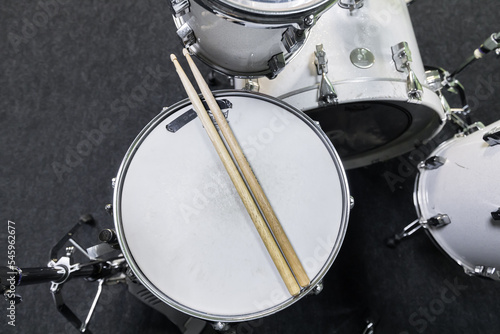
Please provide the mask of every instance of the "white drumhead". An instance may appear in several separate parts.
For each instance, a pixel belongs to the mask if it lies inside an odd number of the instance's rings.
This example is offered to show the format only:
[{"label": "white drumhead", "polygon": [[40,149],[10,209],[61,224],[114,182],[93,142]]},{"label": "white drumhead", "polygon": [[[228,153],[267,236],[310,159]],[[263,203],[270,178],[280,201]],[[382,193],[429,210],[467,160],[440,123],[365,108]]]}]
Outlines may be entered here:
[{"label": "white drumhead", "polygon": [[[221,321],[238,321],[256,318],[273,313],[291,304],[307,293],[313,286],[296,298],[291,297],[279,275],[199,120],[192,119],[174,133],[167,131],[166,125],[178,122],[183,123],[192,104],[184,101],[160,113],[141,133],[130,148],[118,173],[114,201],[114,216],[121,246],[127,260],[138,279],[161,300],[182,311],[200,318]],[[334,149],[325,136],[314,123],[301,113],[272,98],[238,91],[226,91],[217,93],[216,98],[229,100],[232,104],[228,114],[228,121],[314,286],[323,277],[338,253],[347,225],[349,196],[344,172]]]},{"label": "white drumhead", "polygon": [[434,170],[421,170],[416,182],[415,204],[422,220],[426,220],[438,214],[447,214],[452,222],[440,228],[429,227],[428,232],[442,249],[469,272],[474,271],[475,266],[482,266],[500,269],[500,222],[492,220],[491,213],[497,211],[500,206],[500,179],[499,175],[500,157],[500,145],[490,147],[482,138],[484,134],[496,126],[500,125],[499,121],[466,137],[458,137],[448,141],[439,146],[431,155],[447,158],[444,165]]}]

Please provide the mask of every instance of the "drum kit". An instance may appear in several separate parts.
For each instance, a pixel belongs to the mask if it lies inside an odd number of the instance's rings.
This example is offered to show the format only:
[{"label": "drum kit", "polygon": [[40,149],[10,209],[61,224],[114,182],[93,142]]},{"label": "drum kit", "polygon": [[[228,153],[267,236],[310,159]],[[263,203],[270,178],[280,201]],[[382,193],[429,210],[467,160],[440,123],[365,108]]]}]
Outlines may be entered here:
[{"label": "drum kit", "polygon": [[[52,282],[51,292],[59,297],[61,286],[72,276],[87,276],[105,282],[109,280],[126,282],[137,297],[166,315],[184,333],[200,333],[208,320],[217,331],[232,333],[230,324],[262,318],[277,312],[322,289],[322,281],[340,251],[354,199],[350,196],[345,170],[369,165],[399,156],[431,140],[449,121],[461,128],[456,136],[440,145],[429,157],[420,163],[414,191],[414,201],[418,219],[388,241],[393,246],[422,227],[440,248],[463,268],[467,274],[500,280],[500,248],[499,244],[500,196],[495,171],[500,158],[500,121],[487,126],[466,121],[469,110],[463,89],[455,76],[477,59],[492,51],[500,55],[500,33],[491,35],[454,73],[423,65],[405,0],[298,0],[276,1],[250,0],[170,0],[178,37],[188,51],[216,71],[232,77],[235,89],[215,91],[214,96],[279,219],[311,282],[295,296],[289,294],[225,170],[207,137],[190,100],[183,100],[161,111],[136,137],[125,156],[114,181],[114,200],[108,209],[113,215],[115,229],[100,232],[101,243],[87,250],[75,247],[90,256],[92,265],[76,266],[72,261],[72,250],[58,258],[57,253],[67,241],[76,244],[72,237],[81,224],[93,220],[87,216],[56,245],[49,268],[27,269],[13,268],[19,285],[45,281]],[[86,321],[79,321],[58,297],[58,310],[80,331],[86,330],[98,296]],[[451,109],[444,96],[445,90],[461,94],[462,106]],[[373,323],[369,323],[365,332],[373,334]]]}]

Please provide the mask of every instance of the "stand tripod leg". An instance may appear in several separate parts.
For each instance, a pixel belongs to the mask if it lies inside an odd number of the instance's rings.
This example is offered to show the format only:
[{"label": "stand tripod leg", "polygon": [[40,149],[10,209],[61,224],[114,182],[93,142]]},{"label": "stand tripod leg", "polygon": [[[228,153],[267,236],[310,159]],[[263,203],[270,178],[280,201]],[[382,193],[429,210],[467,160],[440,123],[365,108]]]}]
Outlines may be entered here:
[{"label": "stand tripod leg", "polygon": [[399,243],[401,240],[408,237],[414,233],[422,227],[422,226],[419,219],[417,219],[411,223],[403,229],[400,233],[395,234],[394,236],[390,237],[386,240],[386,245],[391,248],[395,248]]}]

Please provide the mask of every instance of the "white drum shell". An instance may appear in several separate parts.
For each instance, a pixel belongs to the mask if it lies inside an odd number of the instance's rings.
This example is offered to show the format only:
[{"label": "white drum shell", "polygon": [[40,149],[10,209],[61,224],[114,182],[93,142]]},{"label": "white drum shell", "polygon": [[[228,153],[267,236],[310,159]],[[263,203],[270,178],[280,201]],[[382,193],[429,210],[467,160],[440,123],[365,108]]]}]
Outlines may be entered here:
[{"label": "white drum shell", "polygon": [[313,284],[295,298],[291,297],[272,262],[204,130],[196,118],[174,133],[168,132],[165,126],[183,115],[192,105],[184,101],[162,112],[141,132],[130,148],[118,173],[114,197],[114,218],[121,248],[135,275],[158,298],[173,307],[190,315],[209,320],[230,322],[254,319],[279,311],[305,296],[324,276],[336,257],[344,236],[349,212],[349,195],[345,175],[335,151],[321,130],[306,116],[277,100],[255,94],[228,91],[218,93],[215,97],[228,99],[234,104],[227,119]]},{"label": "white drum shell", "polygon": [[491,217],[491,213],[497,211],[500,206],[500,179],[499,175],[500,157],[500,145],[490,147],[482,138],[484,134],[493,128],[500,126],[500,120],[466,137],[458,137],[445,142],[438,147],[431,155],[447,158],[445,164],[437,169],[431,170],[421,169],[416,181],[414,199],[417,212],[423,222],[438,214],[447,214],[452,223],[439,228],[429,226],[427,230],[438,246],[460,265],[470,274],[474,273],[476,268],[481,266],[497,269],[490,278],[499,280],[500,258],[500,223]]},{"label": "white drum shell", "polygon": [[[263,78],[258,79],[259,92],[279,98],[305,112],[318,109],[318,87],[321,80],[315,65],[315,57],[316,45],[322,44],[328,59],[328,76],[338,96],[338,103],[342,104],[354,102],[377,101],[392,103],[407,109],[413,121],[405,135],[389,144],[369,152],[342,160],[346,169],[357,167],[388,159],[404,153],[429,140],[442,129],[445,117],[440,99],[426,84],[426,76],[405,0],[377,0],[365,1],[363,7],[352,12],[337,5],[323,14],[311,31],[304,47],[274,80]],[[407,89],[407,74],[397,71],[393,60],[391,47],[403,41],[407,42],[411,51],[412,59],[411,67],[423,86],[423,101],[409,101]],[[359,68],[350,61],[350,53],[357,48],[366,48],[372,52],[375,59],[373,65],[368,68]],[[236,80],[235,87],[239,89],[244,88],[245,80]]]},{"label": "white drum shell", "polygon": [[281,42],[281,37],[287,27],[264,28],[257,25],[246,26],[226,19],[216,15],[211,11],[204,8],[191,0],[190,12],[178,18],[173,18],[178,29],[186,22],[191,28],[196,38],[196,42],[187,49],[211,67],[228,74],[244,77],[263,76],[269,73],[268,61],[275,55],[283,52],[289,58],[288,53]]}]

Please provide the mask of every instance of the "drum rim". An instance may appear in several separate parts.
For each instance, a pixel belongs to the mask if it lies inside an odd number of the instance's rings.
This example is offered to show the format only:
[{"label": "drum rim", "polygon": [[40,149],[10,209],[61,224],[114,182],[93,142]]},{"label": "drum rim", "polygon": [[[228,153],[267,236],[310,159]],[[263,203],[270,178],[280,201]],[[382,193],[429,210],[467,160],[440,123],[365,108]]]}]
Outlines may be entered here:
[{"label": "drum rim", "polygon": [[280,311],[293,304],[311,292],[323,279],[335,261],[339,253],[345,237],[350,211],[350,194],[346,174],[341,161],[333,145],[328,138],[314,122],[314,121],[302,112],[284,102],[270,96],[258,93],[238,90],[220,90],[212,92],[216,98],[231,97],[252,97],[272,103],[281,107],[292,113],[309,126],[319,137],[327,149],[337,170],[342,196],[342,212],[338,234],[330,254],[315,278],[307,288],[301,290],[300,295],[289,298],[282,303],[254,313],[238,315],[219,315],[202,312],[186,306],[172,299],[154,285],[141,270],[131,253],[123,229],[121,202],[122,191],[128,168],[137,150],[143,141],[163,120],[191,103],[189,99],[185,99],[165,108],[148,123],[140,132],[129,147],[119,168],[115,181],[113,201],[113,218],[119,244],[124,256],[134,275],[148,290],[160,300],[170,306],[182,312],[205,320],[231,322],[247,321],[264,317]]}]

